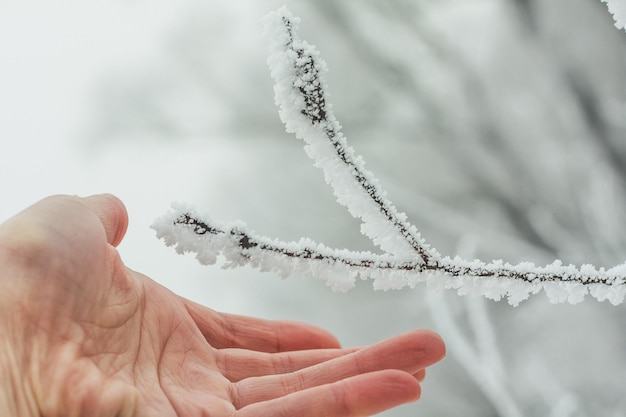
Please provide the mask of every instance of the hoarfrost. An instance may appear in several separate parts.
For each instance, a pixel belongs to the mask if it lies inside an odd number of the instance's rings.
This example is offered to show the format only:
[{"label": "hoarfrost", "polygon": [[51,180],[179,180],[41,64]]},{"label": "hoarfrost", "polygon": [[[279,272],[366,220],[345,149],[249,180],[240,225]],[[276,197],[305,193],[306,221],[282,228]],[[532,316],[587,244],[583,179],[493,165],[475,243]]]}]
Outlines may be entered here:
[{"label": "hoarfrost", "polygon": [[616,28],[626,30],[626,2],[623,0],[600,0],[606,4],[609,11],[612,15],[614,19]]},{"label": "hoarfrost", "polygon": [[[510,304],[515,306],[543,289],[551,302],[578,304],[588,294],[600,301],[607,300],[614,304],[622,303],[626,294],[626,263],[604,271],[586,263],[579,268],[556,261],[542,268],[526,261],[515,265],[498,260],[488,263],[478,260],[467,261],[459,257],[443,257],[423,240],[419,232],[389,200],[375,176],[365,168],[365,162],[348,144],[333,113],[323,75],[328,69],[314,47],[299,39],[296,33],[299,21],[284,7],[266,17],[266,31],[270,39],[269,67],[275,82],[275,99],[286,130],[305,142],[305,152],[323,172],[327,183],[331,186],[338,202],[345,206],[352,216],[361,220],[361,232],[385,253],[359,252],[333,249],[304,238],[296,242],[283,242],[256,235],[240,222],[221,225],[213,222],[209,217],[185,205],[174,205],[172,210],[153,224],[159,238],[180,253],[193,252],[202,264],[214,264],[220,254],[226,261],[222,267],[231,268],[246,264],[264,271],[271,271],[283,277],[298,275],[325,280],[333,291],[346,291],[355,286],[356,277],[371,280],[375,290],[401,289],[423,283],[435,290],[456,289],[459,295],[482,296],[498,301],[506,297]],[[622,22],[624,7],[609,1],[609,10]]]}]

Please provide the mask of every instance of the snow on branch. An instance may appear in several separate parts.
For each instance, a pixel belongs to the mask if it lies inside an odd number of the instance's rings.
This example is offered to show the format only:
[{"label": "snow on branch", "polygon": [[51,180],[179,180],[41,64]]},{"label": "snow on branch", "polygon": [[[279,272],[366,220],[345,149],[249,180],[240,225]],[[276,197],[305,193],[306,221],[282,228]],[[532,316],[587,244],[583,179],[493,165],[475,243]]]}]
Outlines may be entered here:
[{"label": "snow on branch", "polygon": [[626,1],[622,0],[600,0],[608,5],[606,6],[614,19],[616,28],[626,30]]},{"label": "snow on branch", "polygon": [[388,199],[374,175],[365,168],[365,163],[348,144],[333,113],[323,76],[326,66],[316,49],[297,37],[298,20],[284,7],[266,17],[268,34],[271,41],[271,51],[268,63],[275,82],[275,96],[281,118],[287,130],[306,142],[305,149],[317,167],[321,168],[338,201],[355,217],[362,221],[361,231],[386,253],[380,254],[333,249],[306,239],[295,242],[283,242],[256,235],[241,222],[224,225],[217,224],[189,207],[177,206],[153,224],[158,236],[180,253],[193,252],[202,264],[214,264],[220,254],[226,259],[225,267],[248,265],[285,276],[296,274],[324,279],[333,290],[345,291],[354,286],[357,277],[373,280],[374,288],[386,290],[413,287],[422,282],[433,288],[454,288],[461,295],[483,295],[496,301],[506,296],[513,306],[543,289],[552,302],[580,303],[588,293],[600,301],[608,300],[615,305],[622,303],[626,292],[626,263],[608,270],[587,264],[579,268],[556,261],[549,265],[540,267],[528,262],[513,265],[500,260],[487,263],[477,260],[470,261],[442,256],[425,242],[418,231]]},{"label": "snow on branch", "polygon": [[365,169],[363,159],[355,156],[353,148],[349,147],[327,99],[327,87],[322,77],[327,68],[315,48],[297,37],[296,31],[299,20],[286,11],[286,7],[266,17],[266,25],[271,43],[268,64],[275,82],[275,99],[280,108],[280,116],[288,131],[306,142],[305,151],[323,171],[327,182],[331,185],[339,202],[348,208],[353,216],[362,220],[362,232],[383,250],[398,255],[417,253],[424,262],[437,255],[426,246],[416,229],[409,224],[404,213],[400,213],[385,197],[373,175]]}]

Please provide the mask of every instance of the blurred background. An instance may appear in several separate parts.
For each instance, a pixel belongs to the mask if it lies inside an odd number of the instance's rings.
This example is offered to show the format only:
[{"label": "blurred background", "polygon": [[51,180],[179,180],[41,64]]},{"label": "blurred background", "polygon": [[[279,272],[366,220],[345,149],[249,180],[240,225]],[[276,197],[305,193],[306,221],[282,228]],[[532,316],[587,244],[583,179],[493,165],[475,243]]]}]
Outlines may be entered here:
[{"label": "blurred background", "polygon": [[331,70],[327,77],[334,109],[352,146],[362,155],[400,211],[405,211],[429,243],[445,254],[490,260],[585,263],[609,267],[626,261],[626,33],[617,30],[600,0],[341,0],[236,0],[225,2],[210,0],[54,1],[0,1],[0,221],[48,194],[113,192],[126,203],[132,222],[120,251],[126,263],[178,293],[219,310],[274,319],[303,320],[332,330],[346,346],[368,344],[413,328],[428,327],[439,331],[447,341],[448,359],[428,370],[421,401],[383,413],[384,417],[425,416],[505,417],[528,416],[626,416],[626,307],[588,300],[578,305],[551,305],[541,293],[514,309],[506,303],[430,291],[425,288],[376,293],[366,281],[346,294],[333,293],[320,281],[280,277],[246,269],[229,270],[200,266],[191,256],[179,256],[156,239],[149,225],[176,200],[195,204],[221,221],[242,219],[258,233],[287,240],[306,236],[330,246],[372,250],[371,244],[359,234],[359,225],[333,199],[332,193],[304,153],[301,142],[284,132],[275,108],[260,17],[286,3],[302,19],[301,36],[318,47]]}]

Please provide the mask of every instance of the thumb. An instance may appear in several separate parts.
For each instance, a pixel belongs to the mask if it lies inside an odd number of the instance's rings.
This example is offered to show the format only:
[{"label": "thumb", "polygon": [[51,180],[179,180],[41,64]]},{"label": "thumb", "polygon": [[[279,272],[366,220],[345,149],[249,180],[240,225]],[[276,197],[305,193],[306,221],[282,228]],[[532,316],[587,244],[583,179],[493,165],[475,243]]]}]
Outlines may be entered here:
[{"label": "thumb", "polygon": [[116,247],[122,240],[126,232],[128,225],[128,216],[126,208],[120,199],[110,194],[101,194],[87,197],[82,200],[99,218],[106,232],[108,243]]}]

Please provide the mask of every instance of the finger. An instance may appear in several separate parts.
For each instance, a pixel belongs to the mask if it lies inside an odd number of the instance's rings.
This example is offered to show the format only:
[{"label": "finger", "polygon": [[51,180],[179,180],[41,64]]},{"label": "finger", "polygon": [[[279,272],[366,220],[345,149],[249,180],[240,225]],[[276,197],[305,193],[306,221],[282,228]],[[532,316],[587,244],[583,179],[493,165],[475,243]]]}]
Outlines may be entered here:
[{"label": "finger", "polygon": [[330,333],[315,326],[287,321],[274,321],[229,314],[219,313],[185,299],[185,304],[190,315],[210,345],[218,349],[227,348],[236,348],[247,349],[264,352],[279,352],[314,349],[335,348],[341,347],[338,340]]},{"label": "finger", "polygon": [[389,369],[396,369],[412,374],[442,359],[445,353],[445,348],[442,340],[436,333],[426,330],[416,330],[361,349],[353,353],[288,374],[248,378],[235,383],[233,387],[233,402],[238,409],[252,403],[264,401],[290,394],[294,392],[330,383],[361,374]]},{"label": "finger", "polygon": [[417,380],[419,382],[423,382],[426,376],[426,370],[424,369],[422,369],[420,370],[414,374],[414,376]]},{"label": "finger", "polygon": [[277,353],[256,352],[244,349],[226,349],[216,350],[217,365],[223,375],[232,382],[236,382],[246,378],[257,376],[272,375],[290,373],[342,356],[352,353],[359,348],[353,349],[327,349],[305,350]]},{"label": "finger", "polygon": [[105,230],[107,237],[107,241],[113,246],[117,246],[122,240],[126,232],[128,225],[128,216],[127,211],[123,203],[116,197],[110,194],[103,194],[99,195],[95,195],[84,198],[83,201],[99,218]]},{"label": "finger", "polygon": [[421,393],[419,384],[412,375],[396,370],[386,370],[357,376],[333,383],[312,388],[272,400],[253,404],[238,410],[236,417],[312,417],[324,416],[329,417],[347,417],[370,416],[399,405],[418,400]]}]

